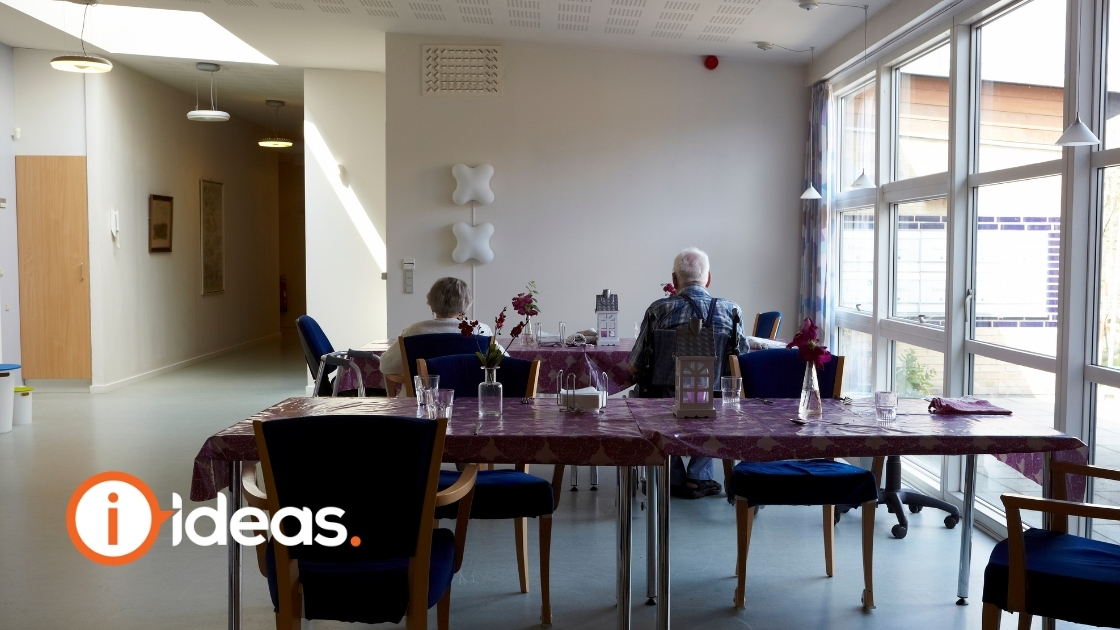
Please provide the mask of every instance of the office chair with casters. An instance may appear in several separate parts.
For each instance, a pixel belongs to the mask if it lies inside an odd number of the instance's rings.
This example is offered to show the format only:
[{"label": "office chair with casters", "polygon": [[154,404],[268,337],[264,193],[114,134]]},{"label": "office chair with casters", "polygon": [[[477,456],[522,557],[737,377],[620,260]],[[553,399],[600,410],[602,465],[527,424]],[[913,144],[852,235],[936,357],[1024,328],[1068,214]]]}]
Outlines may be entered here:
[{"label": "office chair with casters", "polygon": [[[321,356],[334,352],[333,347],[320,326],[314,319],[307,315],[297,317],[296,324],[297,331],[306,362],[312,379],[318,379],[321,371]],[[329,377],[336,369],[336,365],[328,365],[322,375],[326,381],[315,391],[316,395],[325,396],[332,395],[332,387]]]},{"label": "office chair with casters", "polygon": [[774,311],[769,312],[757,313],[752,336],[770,339],[776,339],[782,316],[780,312]]},{"label": "office chair with casters", "polygon": [[409,397],[416,397],[412,377],[419,374],[417,370],[417,360],[453,355],[468,354],[473,356],[475,352],[484,351],[491,342],[491,337],[478,335],[466,337],[458,333],[433,333],[398,338],[401,360],[406,373],[399,375],[386,375],[387,385],[390,380],[401,385]]},{"label": "office chair with casters", "polygon": [[[552,482],[530,474],[528,464],[517,464],[513,470],[494,470],[491,463],[486,470],[479,471],[469,515],[471,519],[514,520],[516,556],[521,593],[528,593],[528,518],[539,518],[539,550],[542,599],[541,621],[546,627],[552,623],[549,584],[549,562],[551,545],[552,515],[558,506],[564,468],[562,464],[554,465]],[[416,360],[418,375],[440,375],[440,389],[454,389],[456,406],[461,399],[472,402],[477,395],[477,388],[483,377],[480,361],[473,353]],[[532,398],[536,396],[540,362],[506,357],[500,362],[497,379],[503,384],[503,396],[508,399]],[[455,504],[436,510],[436,518],[461,518],[463,513]],[[459,475],[457,471],[440,471],[440,487],[448,487],[455,483]],[[458,413],[475,414],[475,409],[469,407]]]},{"label": "office chair with casters", "polygon": [[[328,506],[343,511],[335,520],[344,527],[346,540],[332,547],[318,540],[310,545],[284,546],[275,537],[266,543],[265,566],[278,630],[297,630],[303,618],[368,623],[396,623],[406,617],[409,630],[425,630],[429,607],[437,606],[438,628],[449,628],[451,582],[461,564],[468,520],[458,518],[455,531],[433,528],[436,507],[472,501],[477,465],[468,465],[452,487],[437,492],[447,421],[388,416],[321,416],[253,422],[265,484],[264,494],[253,484],[244,486],[253,503],[263,503],[273,516],[283,509],[310,509],[314,515]],[[393,444],[370,459],[369,444]]]},{"label": "office chair with casters", "polygon": [[[1007,493],[1000,497],[1006,508],[1008,536],[993,549],[984,573],[982,630],[999,630],[1003,610],[1019,614],[1018,628],[1030,628],[1033,615],[1093,626],[1120,628],[1120,615],[1117,611],[1116,597],[1120,590],[1120,546],[1109,542],[1084,538],[1068,533],[1068,516],[1116,521],[1120,519],[1120,507],[1071,501],[1067,500],[1066,475],[1071,474],[1120,481],[1120,470],[1051,460],[1050,465],[1053,500]],[[1020,510],[1039,511],[1053,515],[1049,529],[1023,529]]]}]

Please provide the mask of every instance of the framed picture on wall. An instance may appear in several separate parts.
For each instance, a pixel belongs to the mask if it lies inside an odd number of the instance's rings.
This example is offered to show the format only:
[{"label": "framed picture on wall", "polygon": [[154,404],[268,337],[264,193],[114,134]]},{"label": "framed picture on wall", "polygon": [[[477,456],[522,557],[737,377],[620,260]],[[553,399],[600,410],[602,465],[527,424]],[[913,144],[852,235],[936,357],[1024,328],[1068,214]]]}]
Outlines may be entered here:
[{"label": "framed picture on wall", "polygon": [[149,194],[149,231],[148,236],[150,253],[165,252],[172,252],[173,202],[173,198],[168,196]]},{"label": "framed picture on wall", "polygon": [[224,246],[223,225],[224,221],[223,198],[223,183],[200,180],[201,247],[203,295],[224,292]]}]

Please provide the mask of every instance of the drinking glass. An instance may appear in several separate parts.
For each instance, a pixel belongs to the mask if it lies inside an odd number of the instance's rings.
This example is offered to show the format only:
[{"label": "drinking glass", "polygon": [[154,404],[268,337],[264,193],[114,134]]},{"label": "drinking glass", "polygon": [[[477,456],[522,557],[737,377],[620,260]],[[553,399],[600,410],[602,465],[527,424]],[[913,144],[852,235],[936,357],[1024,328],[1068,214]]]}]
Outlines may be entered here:
[{"label": "drinking glass", "polygon": [[741,377],[729,376],[724,376],[721,378],[722,400],[722,405],[738,405],[740,401],[742,382]]},{"label": "drinking glass", "polygon": [[562,347],[566,346],[566,329],[565,324],[562,320],[559,324],[560,346]]},{"label": "drinking glass", "polygon": [[426,399],[428,414],[429,419],[445,418],[449,420],[451,419],[455,390],[441,389],[429,393]]},{"label": "drinking glass", "polygon": [[414,377],[414,390],[416,394],[418,410],[424,408],[426,404],[426,400],[428,392],[437,392],[439,389],[439,375],[418,376],[418,375]]},{"label": "drinking glass", "polygon": [[891,422],[895,421],[897,413],[897,393],[892,391],[881,391],[874,394],[876,417],[877,421],[882,422]]}]

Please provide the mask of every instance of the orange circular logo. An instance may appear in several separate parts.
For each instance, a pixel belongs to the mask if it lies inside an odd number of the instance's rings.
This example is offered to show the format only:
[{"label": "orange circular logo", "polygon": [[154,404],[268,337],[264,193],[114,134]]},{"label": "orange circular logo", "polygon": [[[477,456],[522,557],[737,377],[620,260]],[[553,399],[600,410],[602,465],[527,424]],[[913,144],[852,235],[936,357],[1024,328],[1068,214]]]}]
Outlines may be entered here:
[{"label": "orange circular logo", "polygon": [[66,520],[68,532],[73,544],[86,558],[99,564],[115,566],[129,563],[144,555],[157,540],[160,527],[175,511],[161,511],[155,493],[140,479],[127,473],[113,471],[97,474],[84,481],[74,492],[69,501]]}]

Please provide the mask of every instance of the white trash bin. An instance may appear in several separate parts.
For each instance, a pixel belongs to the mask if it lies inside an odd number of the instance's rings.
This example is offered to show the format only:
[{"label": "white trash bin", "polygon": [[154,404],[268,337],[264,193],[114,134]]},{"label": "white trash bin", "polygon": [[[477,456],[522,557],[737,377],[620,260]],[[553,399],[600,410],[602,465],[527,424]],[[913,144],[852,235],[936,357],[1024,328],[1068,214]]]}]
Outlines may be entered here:
[{"label": "white trash bin", "polygon": [[26,386],[23,386],[14,388],[14,403],[13,426],[28,425],[32,424],[32,393],[34,388]]},{"label": "white trash bin", "polygon": [[13,426],[15,377],[14,371],[21,367],[16,364],[0,364],[0,433],[6,433],[12,431]]}]

